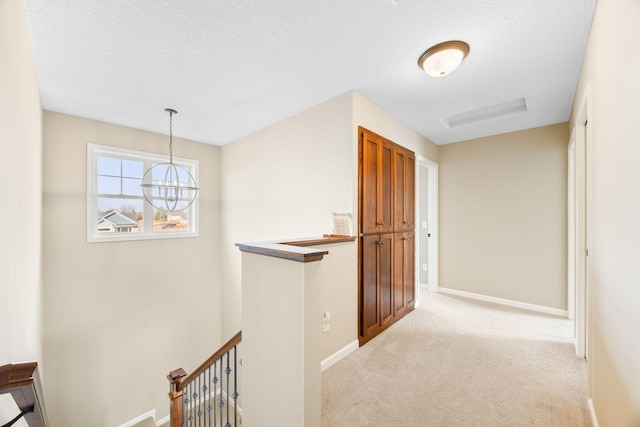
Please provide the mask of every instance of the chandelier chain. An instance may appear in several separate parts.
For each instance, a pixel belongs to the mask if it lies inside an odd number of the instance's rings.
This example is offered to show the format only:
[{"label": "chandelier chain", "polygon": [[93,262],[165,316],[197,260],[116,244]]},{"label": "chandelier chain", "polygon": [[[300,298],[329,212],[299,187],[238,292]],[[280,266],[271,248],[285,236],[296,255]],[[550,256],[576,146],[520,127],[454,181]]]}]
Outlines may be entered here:
[{"label": "chandelier chain", "polygon": [[174,163],[172,161],[173,156],[172,153],[172,118],[174,113],[173,111],[169,111],[170,117],[170,142],[169,146],[170,152],[170,164]]}]

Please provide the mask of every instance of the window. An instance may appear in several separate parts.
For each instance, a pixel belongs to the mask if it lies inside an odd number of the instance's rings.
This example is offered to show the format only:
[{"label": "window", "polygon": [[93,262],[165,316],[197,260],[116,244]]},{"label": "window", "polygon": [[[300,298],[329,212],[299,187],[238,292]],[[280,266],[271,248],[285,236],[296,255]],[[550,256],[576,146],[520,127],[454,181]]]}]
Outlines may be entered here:
[{"label": "window", "polygon": [[[141,184],[144,172],[156,164],[169,162],[168,156],[141,152],[114,147],[88,144],[87,149],[87,242],[95,242],[185,237],[198,236],[198,199],[184,211],[176,212],[166,212],[158,210],[144,201]],[[187,169],[198,182],[198,161],[174,157],[172,162]]]}]

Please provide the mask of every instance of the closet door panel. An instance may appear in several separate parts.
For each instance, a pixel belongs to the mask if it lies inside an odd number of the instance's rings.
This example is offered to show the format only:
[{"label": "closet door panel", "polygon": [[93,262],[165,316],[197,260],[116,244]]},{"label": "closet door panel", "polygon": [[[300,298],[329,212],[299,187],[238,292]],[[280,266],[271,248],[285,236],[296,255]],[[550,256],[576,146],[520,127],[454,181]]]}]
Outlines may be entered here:
[{"label": "closet door panel", "polygon": [[415,230],[416,225],[415,220],[415,153],[409,152],[406,157],[405,168],[405,178],[403,191],[404,193],[404,222],[403,220],[404,230]]},{"label": "closet door panel", "polygon": [[392,170],[393,160],[393,144],[385,140],[381,146],[380,161],[380,173],[379,177],[380,187],[380,192],[378,201],[379,215],[379,219],[378,223],[379,227],[378,232],[389,232],[393,230],[393,174]]},{"label": "closet door panel", "polygon": [[411,311],[415,305],[415,294],[416,290],[415,273],[415,232],[403,233],[404,241],[403,277],[402,282],[404,290],[403,292],[404,296],[404,305],[407,311]]},{"label": "closet door panel", "polygon": [[362,267],[361,272],[360,299],[360,335],[365,337],[377,330],[379,325],[378,306],[379,295],[378,284],[378,235],[365,236],[361,240],[361,263]]},{"label": "closet door panel", "polygon": [[394,192],[393,196],[394,222],[394,231],[406,231],[415,229],[415,153],[402,147],[396,146],[394,152]]},{"label": "closet door panel", "polygon": [[392,274],[393,272],[393,234],[385,234],[379,236],[378,245],[378,254],[380,290],[380,325],[383,326],[391,321],[394,315],[393,302],[393,295],[394,283]]},{"label": "closet door panel", "polygon": [[402,233],[394,233],[394,271],[393,275],[394,287],[394,316],[401,317],[413,309],[415,298],[415,249],[414,232],[406,232]]},{"label": "closet door panel", "polygon": [[364,234],[388,232],[393,230],[393,203],[392,194],[394,190],[393,185],[393,174],[392,170],[394,149],[393,144],[376,135],[361,130],[360,141],[360,188],[361,196],[360,200],[361,218],[360,232]]},{"label": "closet door panel", "polygon": [[361,233],[373,233],[378,232],[378,202],[380,190],[378,177],[380,173],[379,163],[381,141],[372,137],[366,133],[361,134],[361,162],[360,167],[361,179],[360,198],[361,202],[360,206],[361,212]]},{"label": "closet door panel", "polygon": [[394,151],[394,162],[393,167],[394,171],[395,187],[393,203],[394,213],[394,230],[403,230],[405,226],[404,221],[405,212],[404,214],[405,199],[406,195],[404,190],[406,162],[406,154],[403,150],[396,148]]}]

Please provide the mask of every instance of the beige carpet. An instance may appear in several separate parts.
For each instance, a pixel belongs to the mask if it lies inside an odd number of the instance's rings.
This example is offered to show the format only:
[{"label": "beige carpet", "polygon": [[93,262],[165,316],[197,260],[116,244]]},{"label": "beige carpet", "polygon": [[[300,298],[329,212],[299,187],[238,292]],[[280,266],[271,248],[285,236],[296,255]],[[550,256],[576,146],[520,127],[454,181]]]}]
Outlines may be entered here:
[{"label": "beige carpet", "polygon": [[565,319],[429,292],[423,291],[421,306],[383,333],[327,370],[322,375],[322,425],[327,427],[356,426],[563,426],[571,427],[591,426],[587,405],[587,383],[586,362],[576,358],[572,343],[573,323]]}]

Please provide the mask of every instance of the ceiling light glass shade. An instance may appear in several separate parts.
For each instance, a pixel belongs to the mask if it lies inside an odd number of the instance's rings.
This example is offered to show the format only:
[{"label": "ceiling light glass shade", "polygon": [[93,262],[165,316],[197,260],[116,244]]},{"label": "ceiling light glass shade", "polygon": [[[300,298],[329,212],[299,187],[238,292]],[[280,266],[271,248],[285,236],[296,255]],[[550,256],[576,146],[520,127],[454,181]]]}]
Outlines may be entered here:
[{"label": "ceiling light glass shade", "polygon": [[444,76],[454,71],[461,63],[469,53],[469,47],[467,43],[460,41],[448,41],[436,45],[430,48],[422,54],[418,61],[419,66],[429,75],[435,77],[439,77]]},{"label": "ceiling light glass shade", "polygon": [[198,190],[195,180],[188,170],[181,166],[174,163],[162,163],[153,166],[145,172],[143,179],[141,184],[145,200],[155,208],[162,211],[169,212],[178,212],[187,209],[195,200]]}]

